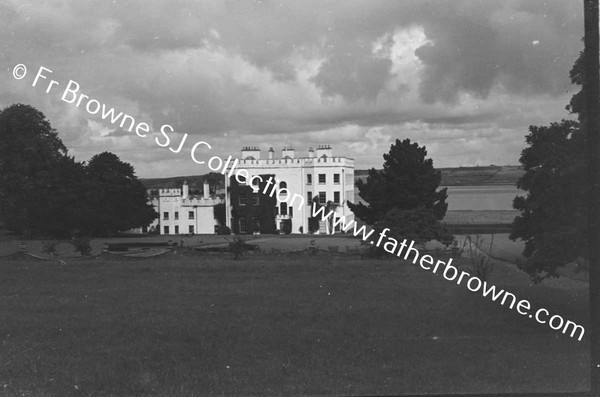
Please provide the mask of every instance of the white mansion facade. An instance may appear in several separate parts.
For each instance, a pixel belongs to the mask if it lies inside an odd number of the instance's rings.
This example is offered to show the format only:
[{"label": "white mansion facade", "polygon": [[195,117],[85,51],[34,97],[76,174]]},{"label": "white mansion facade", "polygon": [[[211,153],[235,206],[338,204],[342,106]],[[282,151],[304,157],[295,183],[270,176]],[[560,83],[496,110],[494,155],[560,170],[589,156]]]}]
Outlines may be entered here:
[{"label": "white mansion facade", "polygon": [[200,234],[214,234],[217,223],[214,214],[214,206],[224,202],[224,200],[215,196],[210,197],[209,190],[209,185],[207,181],[203,182],[203,195],[190,195],[187,181],[185,181],[181,189],[177,188],[162,189],[158,189],[158,195],[152,196],[151,201],[152,205],[159,215],[149,227],[149,231],[158,228],[161,235]]},{"label": "white mansion facade", "polygon": [[[317,197],[319,203],[324,205],[328,202],[332,202],[338,205],[335,211],[336,217],[344,216],[347,223],[355,218],[347,203],[354,199],[354,160],[343,156],[334,156],[331,146],[323,145],[314,150],[309,148],[307,155],[299,156],[292,147],[283,147],[280,158],[275,158],[273,147],[267,153],[267,158],[261,158],[261,150],[256,147],[244,147],[241,152],[241,157],[235,166],[236,170],[246,170],[251,181],[253,176],[266,175],[273,175],[278,187],[287,189],[290,196],[298,195],[304,198],[304,203],[299,208],[297,199],[292,202],[284,196],[275,195],[276,202],[275,209],[275,229],[283,230],[283,222],[291,222],[291,233],[309,233],[309,220],[312,216],[312,200]],[[232,207],[241,203],[232,203],[232,196],[226,188],[226,218],[227,226],[242,233],[248,233],[247,226],[247,219],[240,218],[236,219],[232,214]],[[320,232],[325,232],[325,224],[321,221]],[[248,201],[244,197],[244,205]],[[229,182],[226,177],[226,187]],[[239,223],[233,227],[234,222]]]}]

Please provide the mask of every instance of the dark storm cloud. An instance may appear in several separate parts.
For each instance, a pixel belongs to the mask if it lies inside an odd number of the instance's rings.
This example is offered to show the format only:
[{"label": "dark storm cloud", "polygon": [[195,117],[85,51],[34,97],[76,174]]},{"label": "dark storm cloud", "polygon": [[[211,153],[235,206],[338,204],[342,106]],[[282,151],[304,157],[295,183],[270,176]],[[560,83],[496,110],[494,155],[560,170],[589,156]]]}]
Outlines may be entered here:
[{"label": "dark storm cloud", "polygon": [[[485,1],[262,1],[56,1],[50,2],[11,1],[0,4],[0,59],[4,72],[0,106],[18,102],[32,103],[49,116],[68,146],[91,153],[112,149],[141,162],[140,146],[153,151],[152,141],[135,140],[42,90],[11,78],[11,67],[25,62],[32,70],[41,65],[51,68],[57,81],[77,80],[85,93],[151,124],[156,129],[167,122],[177,131],[209,140],[220,153],[234,153],[248,139],[270,142],[281,136],[302,142],[307,134],[315,141],[320,139],[349,140],[344,149],[360,163],[367,150],[386,151],[390,139],[409,132],[416,141],[444,135],[484,141],[478,130],[510,125],[511,137],[525,135],[528,124],[553,121],[569,99],[568,71],[581,49],[582,22],[580,2],[527,0],[499,2]],[[366,134],[370,135],[367,146],[357,146]],[[472,144],[463,150],[474,150],[482,145]]]}]

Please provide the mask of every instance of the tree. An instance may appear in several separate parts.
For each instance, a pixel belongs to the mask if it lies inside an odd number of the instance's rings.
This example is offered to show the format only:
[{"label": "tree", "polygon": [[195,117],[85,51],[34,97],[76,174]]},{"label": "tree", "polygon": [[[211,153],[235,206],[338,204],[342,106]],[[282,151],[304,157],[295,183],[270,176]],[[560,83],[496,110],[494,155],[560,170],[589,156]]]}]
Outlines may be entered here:
[{"label": "tree", "polygon": [[374,228],[378,233],[387,227],[390,231],[389,234],[393,236],[400,236],[409,240],[414,240],[418,245],[434,239],[439,239],[445,234],[445,228],[436,218],[432,210],[422,207],[405,210],[394,208],[387,213],[384,219],[375,223]]},{"label": "tree", "polygon": [[528,260],[518,266],[526,272],[536,281],[552,276],[556,276],[559,267],[586,255],[586,196],[587,188],[586,159],[580,155],[585,149],[585,136],[581,133],[578,121],[564,120],[559,123],[553,123],[549,126],[531,126],[526,141],[529,146],[523,150],[520,161],[526,172],[518,181],[517,187],[529,193],[526,197],[518,196],[514,199],[513,207],[522,213],[513,220],[510,238],[515,240],[520,238],[525,241],[524,255]]},{"label": "tree", "polygon": [[0,216],[6,223],[8,229],[20,233],[27,233],[45,230],[49,220],[55,213],[56,201],[51,199],[56,193],[56,172],[70,160],[66,158],[67,150],[57,133],[50,125],[43,113],[28,105],[16,104],[3,109],[0,113]]},{"label": "tree", "polygon": [[[586,243],[588,205],[586,196],[588,189],[587,171],[588,161],[583,155],[587,147],[587,138],[579,123],[585,119],[584,98],[580,92],[573,96],[566,110],[578,115],[579,121],[565,120],[545,126],[530,126],[526,141],[528,146],[522,152],[520,161],[525,171],[524,175],[518,180],[517,187],[527,192],[527,196],[517,196],[513,202],[513,207],[522,213],[513,221],[510,237],[513,240],[521,239],[526,242],[523,254],[528,260],[518,266],[528,273],[534,281],[538,282],[545,278],[558,276],[558,269],[568,263],[587,259],[587,247]],[[573,66],[570,75],[573,84],[581,84],[583,80],[582,55]]]},{"label": "tree", "polygon": [[149,203],[145,187],[137,178],[133,167],[128,163],[121,161],[114,153],[104,152],[92,157],[85,168],[88,184],[86,199],[88,205],[85,218],[87,223],[82,227],[87,234],[111,234],[130,229],[149,225],[158,215]]},{"label": "tree", "polygon": [[418,218],[420,222],[411,222],[414,228],[410,230],[404,229],[403,232],[409,233],[418,239],[428,239],[441,237],[438,232],[432,234],[432,230],[443,230],[439,222],[445,215],[447,208],[447,188],[437,190],[441,181],[441,172],[434,169],[432,159],[426,159],[427,152],[425,147],[421,147],[416,143],[411,143],[410,138],[402,141],[397,139],[390,149],[389,153],[383,155],[384,161],[383,169],[379,171],[371,169],[365,182],[361,181],[356,182],[360,197],[369,205],[349,203],[350,208],[358,218],[371,225],[376,224],[384,227],[391,222],[390,217],[402,219],[413,219]]}]

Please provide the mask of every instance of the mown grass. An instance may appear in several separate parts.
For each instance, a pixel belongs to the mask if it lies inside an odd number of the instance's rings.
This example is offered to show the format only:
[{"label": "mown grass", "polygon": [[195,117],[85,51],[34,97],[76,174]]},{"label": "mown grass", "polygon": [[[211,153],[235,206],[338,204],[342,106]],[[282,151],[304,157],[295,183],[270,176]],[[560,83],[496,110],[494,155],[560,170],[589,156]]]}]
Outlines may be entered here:
[{"label": "mown grass", "polygon": [[[577,342],[423,270],[394,260],[366,260],[345,256],[251,255],[234,262],[229,256],[209,255],[195,257],[178,255],[146,260],[77,260],[63,266],[48,262],[0,261],[0,395],[283,395],[524,392],[579,391],[588,388],[588,340]],[[512,292],[586,326],[587,322],[586,288],[572,289],[530,285],[511,270],[495,269],[493,283],[510,286]]]}]

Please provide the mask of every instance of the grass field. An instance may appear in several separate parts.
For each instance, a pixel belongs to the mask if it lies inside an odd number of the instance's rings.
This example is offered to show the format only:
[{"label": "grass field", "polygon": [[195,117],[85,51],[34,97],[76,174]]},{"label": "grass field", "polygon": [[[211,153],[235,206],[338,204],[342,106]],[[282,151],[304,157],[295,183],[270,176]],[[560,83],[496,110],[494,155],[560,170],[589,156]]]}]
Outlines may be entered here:
[{"label": "grass field", "polygon": [[[0,395],[283,395],[524,392],[581,391],[589,388],[588,339],[578,342],[418,268],[395,260],[374,260],[344,255],[316,254],[249,255],[235,262],[226,254],[196,254],[183,250],[165,257],[141,260],[117,258],[72,259],[64,266],[54,261],[0,260],[0,338]],[[490,281],[578,323],[587,325],[587,284],[563,279],[532,287],[524,275],[508,265],[498,263]]]}]

